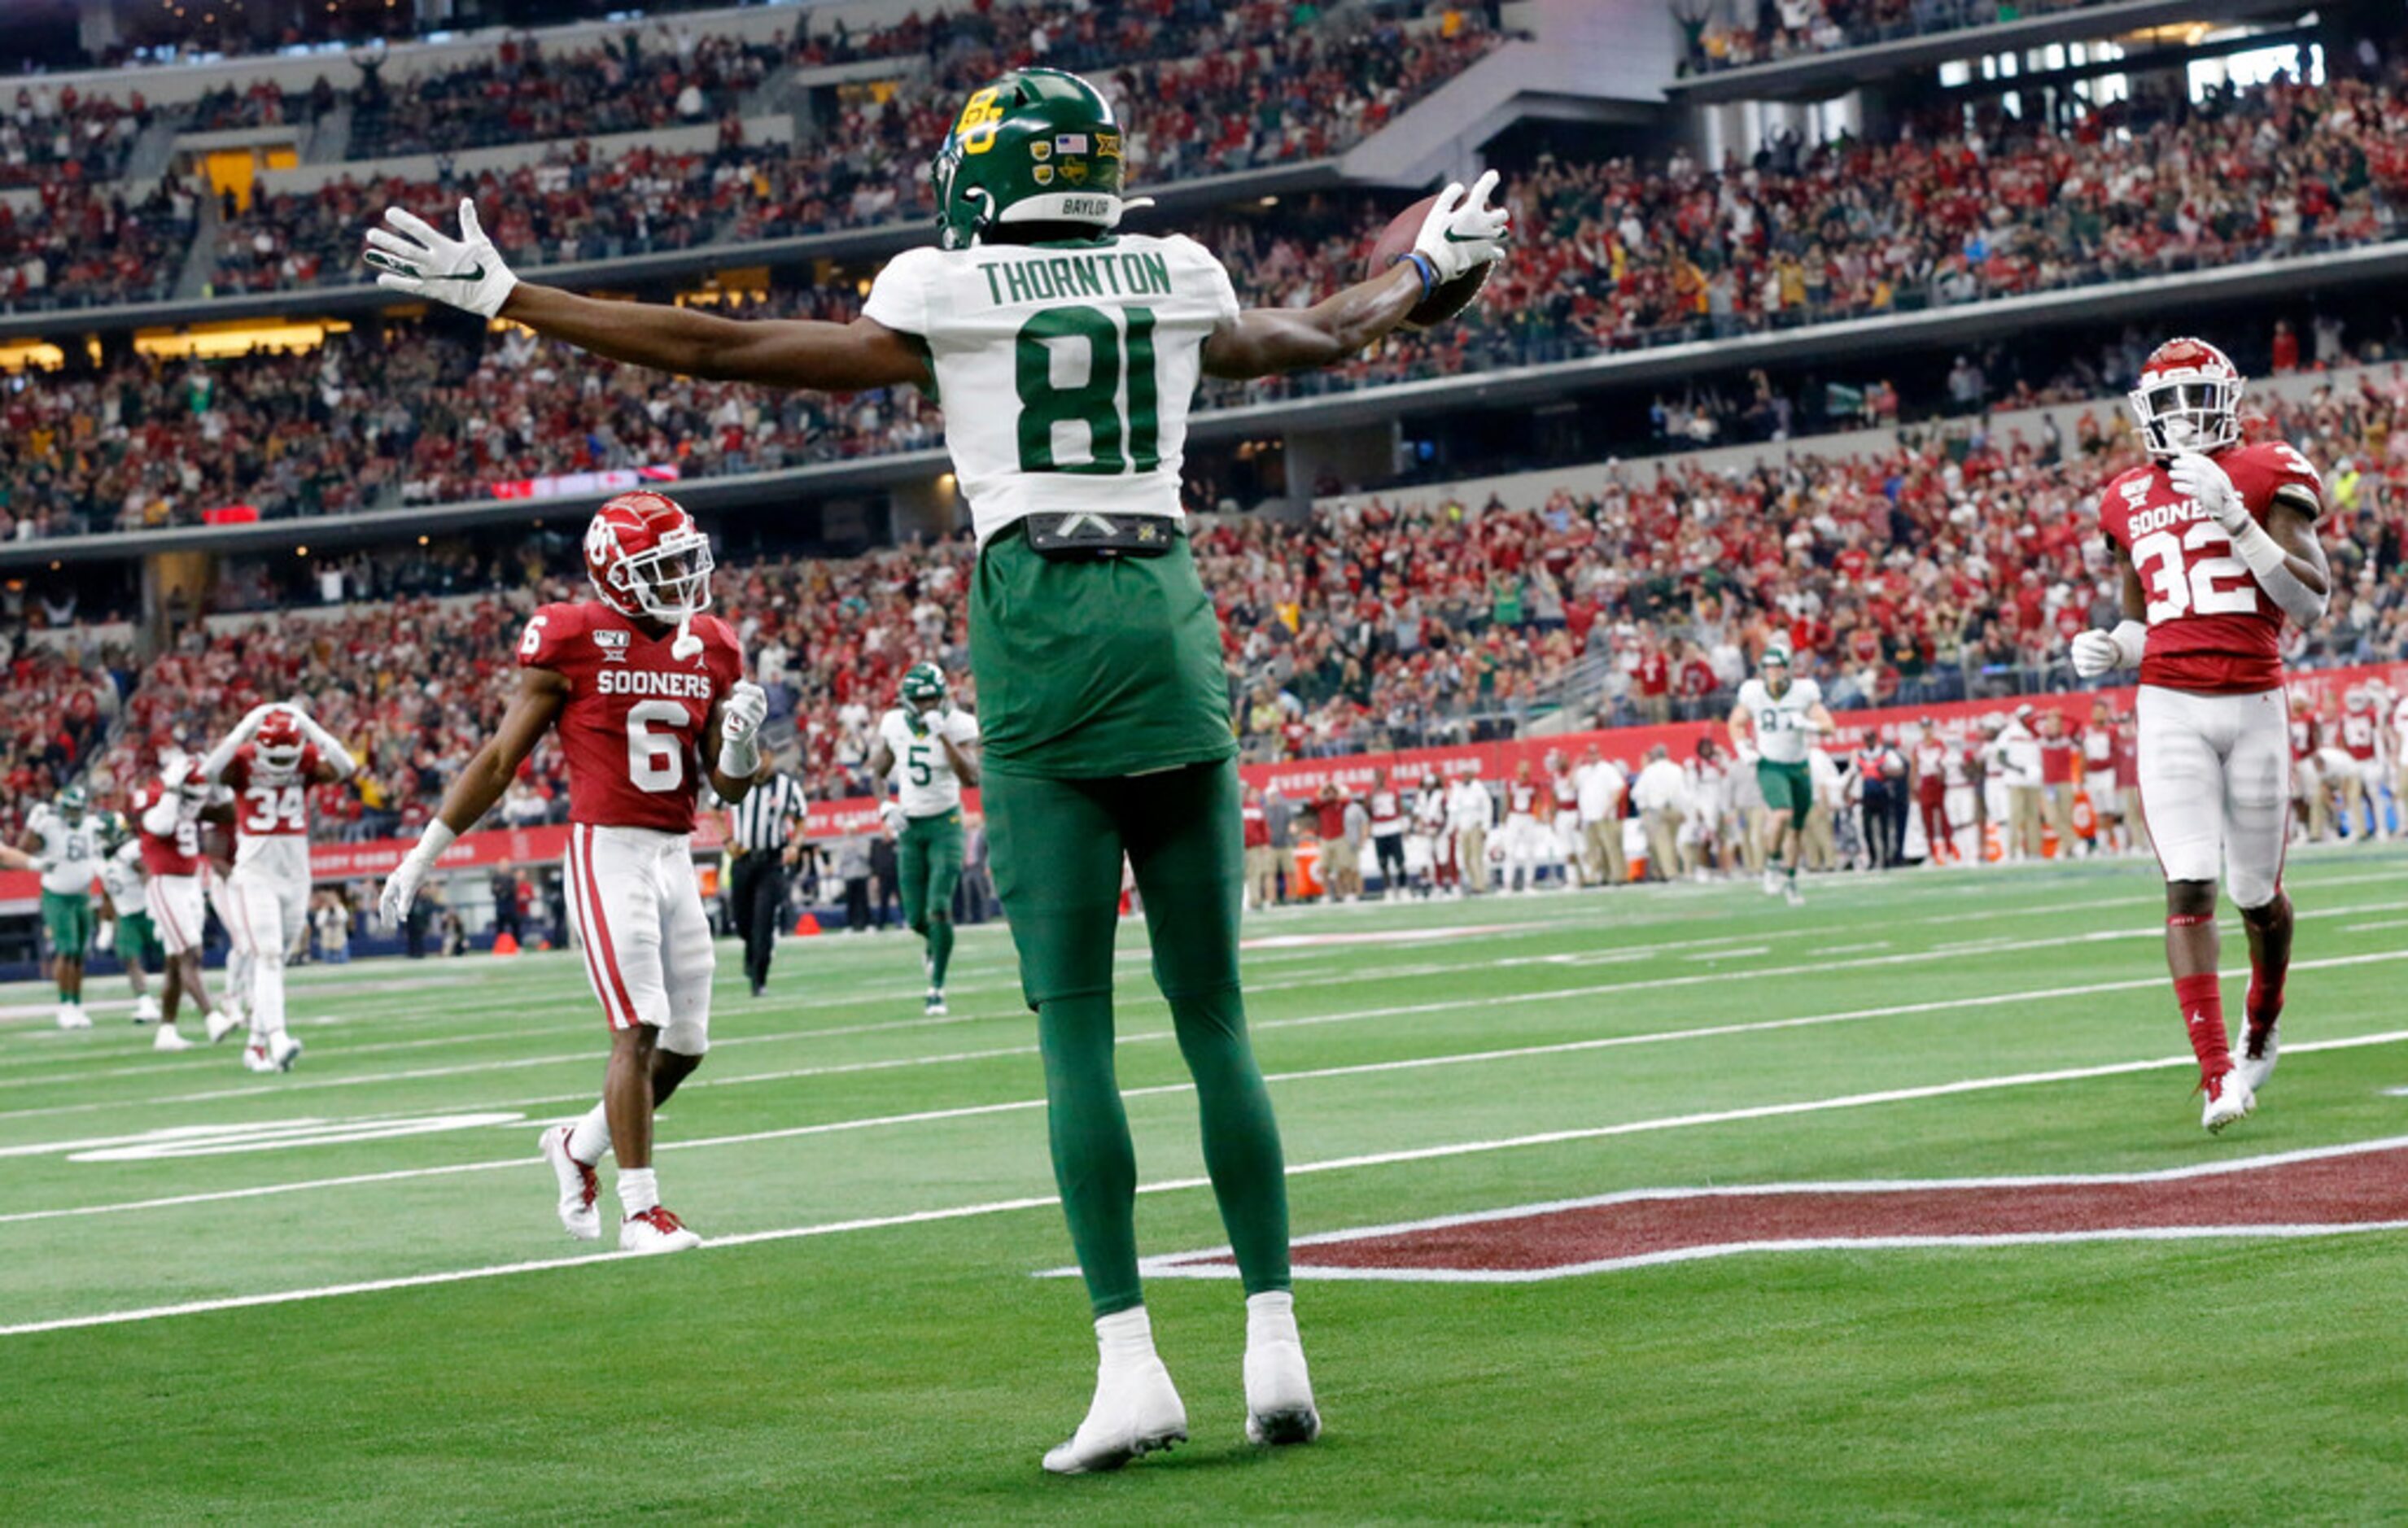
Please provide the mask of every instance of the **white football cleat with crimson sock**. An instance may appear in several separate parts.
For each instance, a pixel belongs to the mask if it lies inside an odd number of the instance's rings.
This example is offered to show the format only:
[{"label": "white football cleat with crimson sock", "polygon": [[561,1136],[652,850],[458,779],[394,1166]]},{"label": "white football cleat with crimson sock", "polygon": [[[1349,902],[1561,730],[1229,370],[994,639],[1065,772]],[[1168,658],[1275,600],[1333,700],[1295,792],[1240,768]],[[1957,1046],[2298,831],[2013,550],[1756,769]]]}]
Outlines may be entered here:
[{"label": "white football cleat with crimson sock", "polygon": [[2206,1098],[2202,1117],[2202,1125],[2210,1134],[2219,1134],[2228,1126],[2250,1114],[2256,1107],[2255,1092],[2238,1066],[2234,1066],[2205,1086]]},{"label": "white football cleat with crimson sock", "polygon": [[1063,1476],[1114,1471],[1133,1460],[1187,1440],[1185,1407],[1152,1344],[1149,1314],[1141,1306],[1096,1319],[1099,1371],[1091,1407],[1072,1437],[1046,1452],[1042,1462],[1046,1471]]},{"label": "white football cleat with crimson sock", "polygon": [[156,1033],[152,1045],[155,1052],[176,1052],[194,1049],[195,1044],[179,1034],[176,1025],[172,1023],[163,1023]]},{"label": "white football cleat with crimson sock", "polygon": [[559,1190],[558,1213],[562,1225],[572,1237],[589,1242],[600,1239],[600,1225],[597,1206],[599,1183],[595,1166],[577,1160],[568,1148],[574,1126],[562,1124],[545,1131],[540,1139],[541,1154],[554,1171]]}]

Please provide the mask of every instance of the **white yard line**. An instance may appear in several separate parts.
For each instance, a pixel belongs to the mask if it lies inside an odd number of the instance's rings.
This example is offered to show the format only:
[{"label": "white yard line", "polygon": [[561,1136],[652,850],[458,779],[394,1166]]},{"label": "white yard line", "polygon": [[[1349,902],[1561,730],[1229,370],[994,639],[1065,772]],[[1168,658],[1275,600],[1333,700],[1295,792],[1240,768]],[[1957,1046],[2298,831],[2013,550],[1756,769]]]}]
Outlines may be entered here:
[{"label": "white yard line", "polygon": [[[1267,1082],[1286,1083],[1522,1060],[1537,1057],[1732,1036],[1935,1012],[2047,1001],[2160,984],[2162,978],[2152,978],[1850,1010],[1524,1047],[1399,1059],[1267,1074]],[[523,1156],[470,1163],[402,1169],[106,1204],[0,1213],[0,1225],[161,1209],[328,1189],[523,1167],[541,1158]],[[1038,1098],[861,1118],[657,1144],[660,1151],[703,1150],[1033,1110],[1045,1107]],[[2408,1040],[2408,1030],[2300,1044],[2287,1048],[2294,1054]],[[811,1076],[940,1064],[963,1057],[935,1057],[807,1069]],[[1127,1098],[1176,1095],[1192,1091],[1191,1083],[1179,1082],[1122,1090]],[[2408,959],[2408,951],[2299,964],[2294,969]],[[1009,1051],[965,1053],[981,1057],[1034,1053],[1034,1046]],[[1607,1134],[1622,1133],[1641,1125],[1600,1127]],[[520,1108],[551,1100],[515,1100]],[[1792,1106],[1770,1106],[1775,1113]]]},{"label": "white yard line", "polygon": [[[1291,1164],[1290,1176],[1378,1166],[1619,1135],[1818,1112],[2193,1065],[2194,1057],[2184,1056],[1978,1078],[1792,1103],[1673,1116],[1604,1126],[1397,1150]],[[20,1335],[461,1282],[623,1260],[631,1254],[609,1252],[520,1262],[38,1321],[0,1326],[0,1336]],[[1055,1196],[1040,1195],[724,1235],[705,1242],[704,1250],[1014,1212],[1055,1205]],[[2297,1045],[2294,1053],[2408,1041],[2408,1031]],[[1140,1185],[1140,1193],[1169,1192],[1207,1186],[1208,1178],[1189,1178]]]}]

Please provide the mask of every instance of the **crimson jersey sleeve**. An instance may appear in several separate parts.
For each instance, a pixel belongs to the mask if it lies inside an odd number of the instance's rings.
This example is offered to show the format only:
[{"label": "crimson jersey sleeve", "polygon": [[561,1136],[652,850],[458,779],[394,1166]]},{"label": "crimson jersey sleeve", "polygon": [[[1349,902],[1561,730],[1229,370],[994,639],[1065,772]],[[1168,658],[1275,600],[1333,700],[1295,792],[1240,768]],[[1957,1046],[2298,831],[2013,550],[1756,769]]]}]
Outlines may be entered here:
[{"label": "crimson jersey sleeve", "polygon": [[580,603],[543,605],[528,620],[515,655],[521,667],[549,669],[574,678],[580,656],[594,654],[594,644],[588,639],[587,621],[589,607]]}]

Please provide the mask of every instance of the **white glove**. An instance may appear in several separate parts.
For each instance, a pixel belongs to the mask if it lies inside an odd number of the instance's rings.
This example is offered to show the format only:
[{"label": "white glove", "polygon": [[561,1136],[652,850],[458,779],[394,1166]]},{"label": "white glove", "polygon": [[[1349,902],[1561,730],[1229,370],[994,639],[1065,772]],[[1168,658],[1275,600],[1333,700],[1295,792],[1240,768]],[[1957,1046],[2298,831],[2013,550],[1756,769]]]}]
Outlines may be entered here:
[{"label": "white glove", "polygon": [[463,198],[458,208],[462,237],[453,240],[406,209],[392,207],[385,213],[386,228],[369,229],[365,262],[381,271],[377,284],[388,290],[443,302],[490,319],[496,316],[518,281],[481,228],[472,199]]},{"label": "white glove", "polygon": [[2254,523],[2245,505],[2225,470],[2206,455],[2186,451],[2175,457],[2167,471],[2175,492],[2194,501],[2229,536],[2239,536],[2244,527]]},{"label": "white glove", "polygon": [[453,843],[457,835],[438,819],[429,821],[420,839],[386,880],[380,893],[380,909],[388,923],[398,925],[407,916],[438,857]]},{"label": "white glove", "polygon": [[762,686],[744,679],[732,686],[722,703],[719,773],[732,779],[749,778],[760,767],[757,733],[767,710],[767,697]]},{"label": "white glove", "polygon": [[1505,209],[1488,207],[1487,200],[1499,178],[1493,169],[1478,178],[1468,195],[1460,183],[1450,183],[1436,198],[1416,238],[1413,252],[1426,261],[1432,270],[1432,286],[1443,284],[1500,257],[1511,216]]},{"label": "white glove", "polygon": [[2145,645],[2145,626],[2137,621],[2125,621],[2113,631],[2087,630],[2074,635],[2070,643],[2071,663],[2077,676],[2086,678],[2096,678],[2117,669],[2136,665]]}]

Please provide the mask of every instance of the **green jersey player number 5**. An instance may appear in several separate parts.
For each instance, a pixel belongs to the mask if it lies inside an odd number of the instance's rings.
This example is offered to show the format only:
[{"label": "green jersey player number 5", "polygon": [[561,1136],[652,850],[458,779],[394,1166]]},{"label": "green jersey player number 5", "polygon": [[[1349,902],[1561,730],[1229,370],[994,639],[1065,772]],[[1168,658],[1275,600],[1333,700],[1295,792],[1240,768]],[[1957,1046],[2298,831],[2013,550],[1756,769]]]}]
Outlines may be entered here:
[{"label": "green jersey player number 5", "polygon": [[1085,1421],[1044,1463],[1060,1474],[1108,1468],[1187,1436],[1184,1406],[1154,1349],[1139,1274],[1134,1221],[1135,1158],[1113,1073],[1113,947],[1125,861],[1141,890],[1156,981],[1167,999],[1205,1123],[1211,1178],[1247,1299],[1246,1436],[1261,1444],[1309,1442],[1321,1428],[1291,1305],[1283,1155],[1270,1105],[1248,1040],[1237,959],[1243,868],[1239,791],[1217,617],[1190,555],[1179,488],[1189,407],[1202,377],[1242,378],[1335,364],[1376,343],[1440,287],[1476,273],[1501,255],[1509,217],[1490,203],[1494,173],[1432,197],[1408,249],[1366,279],[1303,308],[1245,309],[1217,258],[1185,236],[1123,231],[1127,143],[1105,98],[1078,76],[1034,67],[1010,72],[968,96],[932,154],[937,244],[892,259],[853,322],[732,321],[694,308],[599,301],[517,280],[465,201],[456,237],[397,207],[366,238],[385,289],[509,320],[610,358],[695,377],[834,392],[916,385],[936,394],[981,552],[969,586],[969,644],[982,752],[980,809],[1049,1084],[1050,1140],[1066,1215],[1097,1325],[1098,1379]]}]

